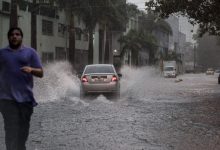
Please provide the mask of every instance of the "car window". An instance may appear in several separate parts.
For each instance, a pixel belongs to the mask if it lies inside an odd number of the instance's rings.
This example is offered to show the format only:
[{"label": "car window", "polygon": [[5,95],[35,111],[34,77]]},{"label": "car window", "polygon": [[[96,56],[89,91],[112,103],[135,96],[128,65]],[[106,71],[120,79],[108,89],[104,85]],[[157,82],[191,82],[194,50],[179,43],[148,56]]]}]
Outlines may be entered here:
[{"label": "car window", "polygon": [[85,74],[96,73],[114,73],[114,70],[112,66],[88,66],[85,71]]},{"label": "car window", "polygon": [[172,67],[165,67],[165,69],[163,70],[168,71],[173,71],[175,69]]}]

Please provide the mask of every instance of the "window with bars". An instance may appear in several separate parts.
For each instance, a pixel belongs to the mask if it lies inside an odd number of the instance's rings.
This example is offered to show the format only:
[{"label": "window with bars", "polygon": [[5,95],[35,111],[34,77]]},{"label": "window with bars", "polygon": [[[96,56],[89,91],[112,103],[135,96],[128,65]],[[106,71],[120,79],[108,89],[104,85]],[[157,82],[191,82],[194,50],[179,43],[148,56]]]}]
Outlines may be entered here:
[{"label": "window with bars", "polygon": [[66,52],[64,47],[56,47],[55,52],[56,56],[55,54],[55,59],[58,60],[66,60]]},{"label": "window with bars", "polygon": [[9,12],[10,12],[10,3],[5,1],[2,1],[2,11]]},{"label": "window with bars", "polygon": [[76,27],[75,30],[75,36],[76,40],[81,40],[82,29],[81,31],[81,29]]},{"label": "window with bars", "polygon": [[53,52],[42,52],[42,62],[44,63],[48,63],[53,61],[54,60],[54,56]]},{"label": "window with bars", "polygon": [[64,24],[58,23],[58,36],[63,37],[65,36],[66,26]]},{"label": "window with bars", "polygon": [[52,36],[53,34],[53,22],[48,20],[42,20],[42,33],[43,35],[47,35]]},{"label": "window with bars", "polygon": [[83,33],[83,41],[88,41],[89,38],[88,33]]}]

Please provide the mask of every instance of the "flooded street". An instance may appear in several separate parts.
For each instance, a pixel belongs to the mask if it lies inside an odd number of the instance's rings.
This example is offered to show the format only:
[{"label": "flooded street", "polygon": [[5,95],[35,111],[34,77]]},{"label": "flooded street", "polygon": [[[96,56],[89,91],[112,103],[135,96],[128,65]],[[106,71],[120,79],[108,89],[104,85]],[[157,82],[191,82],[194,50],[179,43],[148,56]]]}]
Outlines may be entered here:
[{"label": "flooded street", "polygon": [[[110,100],[102,95],[96,98],[83,100],[79,100],[79,82],[77,78],[71,74],[69,65],[63,62],[52,64],[45,68],[45,78],[36,81],[35,88],[35,95],[38,100],[39,104],[35,109],[31,124],[29,139],[27,145],[27,150],[220,150],[220,85],[217,84],[217,76],[201,74],[186,74],[177,76],[177,79],[172,78],[163,78],[157,70],[151,67],[135,68],[124,67],[121,71],[123,76],[121,79],[121,98],[116,101]],[[3,121],[0,116],[0,150],[5,150],[4,142]],[[179,83],[179,79],[183,79]]]}]

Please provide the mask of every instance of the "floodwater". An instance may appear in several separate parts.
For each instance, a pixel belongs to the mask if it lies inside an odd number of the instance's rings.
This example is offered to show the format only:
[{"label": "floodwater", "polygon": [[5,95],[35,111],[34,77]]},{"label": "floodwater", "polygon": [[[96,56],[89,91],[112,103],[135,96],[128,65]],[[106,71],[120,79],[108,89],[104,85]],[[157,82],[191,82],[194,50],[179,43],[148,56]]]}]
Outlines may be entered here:
[{"label": "floodwater", "polygon": [[[79,100],[79,79],[71,72],[71,68],[69,64],[65,62],[59,62],[45,66],[45,77],[42,79],[36,79],[34,92],[39,104],[35,109],[32,119],[29,139],[27,143],[27,148],[31,150],[210,150],[216,150],[220,149],[220,91],[220,87],[217,83],[217,76],[207,76],[204,74],[189,74],[177,76],[177,79],[171,78],[163,78],[160,74],[158,70],[152,67],[132,68],[125,66],[121,69],[122,76],[121,81],[121,98],[116,101],[112,101],[101,95],[94,99],[87,98],[86,100]],[[0,123],[0,150],[4,149],[4,136],[2,123]]]}]

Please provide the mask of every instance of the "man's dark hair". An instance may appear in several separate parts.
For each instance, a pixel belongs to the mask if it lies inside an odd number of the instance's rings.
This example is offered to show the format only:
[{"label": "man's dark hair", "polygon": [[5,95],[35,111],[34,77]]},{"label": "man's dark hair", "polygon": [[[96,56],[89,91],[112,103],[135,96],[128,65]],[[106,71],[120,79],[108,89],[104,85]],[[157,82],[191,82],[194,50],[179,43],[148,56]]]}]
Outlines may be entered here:
[{"label": "man's dark hair", "polygon": [[10,35],[11,37],[11,35],[14,30],[18,30],[20,33],[23,39],[23,33],[21,28],[17,27],[13,27],[11,28],[10,28],[7,35],[8,35],[8,39]]}]

